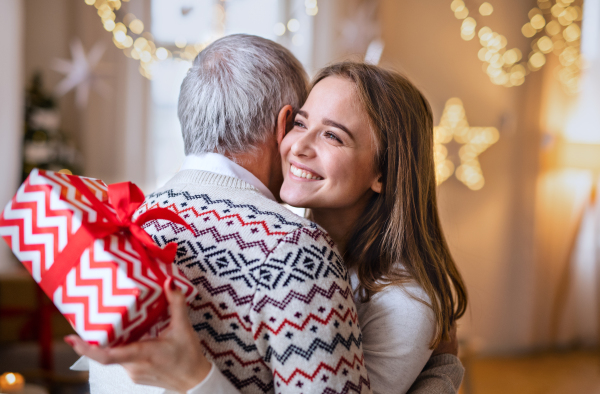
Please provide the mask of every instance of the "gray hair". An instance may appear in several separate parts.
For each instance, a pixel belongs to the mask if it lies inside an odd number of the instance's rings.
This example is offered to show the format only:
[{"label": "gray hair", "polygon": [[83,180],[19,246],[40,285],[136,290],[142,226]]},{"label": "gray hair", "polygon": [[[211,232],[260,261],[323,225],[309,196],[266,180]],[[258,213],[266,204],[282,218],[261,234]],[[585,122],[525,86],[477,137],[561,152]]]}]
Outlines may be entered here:
[{"label": "gray hair", "polygon": [[237,34],[224,37],[214,42],[198,54],[181,85],[178,107],[178,114],[182,129],[186,155],[212,152],[233,154],[253,151],[260,144],[274,137],[278,113],[286,105],[292,105],[295,114],[307,98],[308,92],[308,77],[300,62],[284,47],[272,41],[256,36],[241,34]]}]

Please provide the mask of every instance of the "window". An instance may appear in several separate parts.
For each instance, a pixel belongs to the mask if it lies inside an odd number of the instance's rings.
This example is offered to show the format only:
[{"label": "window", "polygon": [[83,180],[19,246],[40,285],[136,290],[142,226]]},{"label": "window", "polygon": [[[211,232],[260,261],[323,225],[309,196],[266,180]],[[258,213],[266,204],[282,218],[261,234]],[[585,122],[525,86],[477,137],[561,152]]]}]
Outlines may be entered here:
[{"label": "window", "polygon": [[571,118],[567,123],[564,137],[570,142],[585,144],[600,144],[600,133],[598,133],[598,125],[600,121],[597,110],[600,106],[600,96],[599,92],[600,84],[600,0],[586,0],[584,4],[584,13],[582,25],[581,54],[587,66],[583,68],[580,82],[581,90],[576,108]]},{"label": "window", "polygon": [[[254,34],[276,41],[289,48],[308,70],[310,68],[312,45],[313,18],[305,13],[305,0],[151,0],[152,32],[157,44],[173,50],[179,50],[189,44],[200,44],[209,42],[223,35],[238,33]],[[181,165],[184,157],[184,151],[179,122],[177,116],[177,105],[180,85],[192,61],[177,59],[168,59],[156,64],[151,85],[151,98],[149,152],[150,186],[152,190],[161,186],[172,177]],[[282,24],[289,33],[280,35]],[[287,23],[294,18],[297,22]]]}]

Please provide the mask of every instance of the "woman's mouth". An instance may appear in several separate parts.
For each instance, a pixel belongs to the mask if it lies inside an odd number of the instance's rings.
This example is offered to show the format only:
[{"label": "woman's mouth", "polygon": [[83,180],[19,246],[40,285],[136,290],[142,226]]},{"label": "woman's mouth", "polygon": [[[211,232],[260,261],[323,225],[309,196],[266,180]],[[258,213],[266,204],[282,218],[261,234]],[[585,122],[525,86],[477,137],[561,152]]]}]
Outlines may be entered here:
[{"label": "woman's mouth", "polygon": [[295,164],[290,164],[290,172],[297,177],[303,178],[311,180],[323,180],[323,178],[316,174],[306,169],[299,168],[294,165]]}]

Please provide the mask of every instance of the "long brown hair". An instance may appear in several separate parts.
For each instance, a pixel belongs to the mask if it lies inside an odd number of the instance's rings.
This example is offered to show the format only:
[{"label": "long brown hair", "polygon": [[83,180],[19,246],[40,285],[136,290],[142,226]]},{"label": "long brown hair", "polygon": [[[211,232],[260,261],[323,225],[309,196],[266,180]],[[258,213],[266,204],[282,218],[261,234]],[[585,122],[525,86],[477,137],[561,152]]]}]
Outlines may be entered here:
[{"label": "long brown hair", "polygon": [[435,171],[433,155],[433,117],[429,103],[420,92],[408,79],[396,72],[371,65],[353,62],[341,62],[321,69],[313,81],[313,86],[326,77],[335,76],[347,79],[355,84],[356,91],[369,117],[373,131],[377,152],[375,164],[382,178],[382,193],[374,195],[352,231],[343,257],[349,268],[355,269],[359,280],[358,294],[362,302],[368,302],[371,296],[392,285],[399,285],[414,280],[423,288],[431,301],[430,305],[436,317],[436,333],[430,345],[434,347],[443,339],[447,339],[454,322],[465,313],[467,302],[467,291],[450,252],[442,230],[437,208]]}]

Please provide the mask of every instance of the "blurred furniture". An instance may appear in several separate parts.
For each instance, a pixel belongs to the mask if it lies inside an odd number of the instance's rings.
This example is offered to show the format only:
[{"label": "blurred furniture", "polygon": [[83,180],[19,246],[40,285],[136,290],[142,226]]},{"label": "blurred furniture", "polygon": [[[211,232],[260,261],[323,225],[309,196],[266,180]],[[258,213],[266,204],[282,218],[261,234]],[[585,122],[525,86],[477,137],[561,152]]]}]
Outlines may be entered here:
[{"label": "blurred furniture", "polygon": [[49,394],[49,391],[41,386],[32,384],[26,384],[23,390],[16,393],[14,394]]},{"label": "blurred furniture", "polygon": [[[49,373],[53,371],[53,364],[52,341],[53,332],[52,327],[52,315],[59,312],[49,299],[37,285],[25,269],[20,267],[9,271],[0,273],[0,321],[5,322],[9,319],[21,318],[25,318],[25,323],[23,323],[19,330],[19,341],[31,340],[35,340],[38,344],[40,350],[39,363],[39,367],[44,371]],[[9,297],[13,300],[7,300],[6,293],[2,291],[2,288],[8,285],[14,286],[22,289],[27,293],[27,287],[33,287],[34,297],[32,306],[21,303],[15,303],[15,297]]]}]

